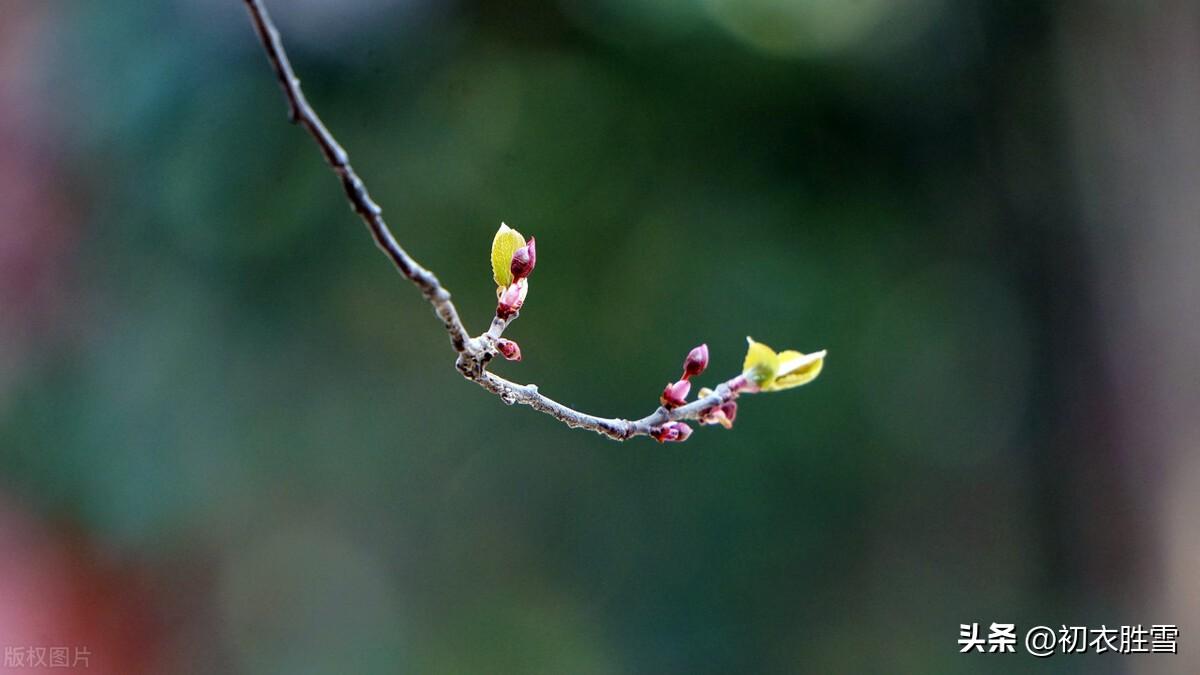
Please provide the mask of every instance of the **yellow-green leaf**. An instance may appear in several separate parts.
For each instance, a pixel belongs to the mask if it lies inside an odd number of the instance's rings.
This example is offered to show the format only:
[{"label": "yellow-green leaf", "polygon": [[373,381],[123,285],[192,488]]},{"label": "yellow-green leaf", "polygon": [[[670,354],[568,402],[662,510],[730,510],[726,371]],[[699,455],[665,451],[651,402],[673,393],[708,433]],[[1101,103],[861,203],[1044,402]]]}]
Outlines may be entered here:
[{"label": "yellow-green leaf", "polygon": [[748,346],[743,368],[743,375],[751,382],[761,388],[766,388],[775,378],[778,371],[779,357],[772,349],[761,343],[756,342],[751,338],[747,336]]},{"label": "yellow-green leaf", "polygon": [[502,223],[494,238],[491,250],[491,261],[494,280],[500,288],[506,287],[512,283],[511,263],[513,255],[517,249],[525,246],[525,240],[519,232]]},{"label": "yellow-green leaf", "polygon": [[806,384],[814,380],[821,372],[826,352],[822,350],[808,355],[795,351],[786,351],[779,354],[779,369],[775,379],[769,387],[773,390],[786,389]]}]

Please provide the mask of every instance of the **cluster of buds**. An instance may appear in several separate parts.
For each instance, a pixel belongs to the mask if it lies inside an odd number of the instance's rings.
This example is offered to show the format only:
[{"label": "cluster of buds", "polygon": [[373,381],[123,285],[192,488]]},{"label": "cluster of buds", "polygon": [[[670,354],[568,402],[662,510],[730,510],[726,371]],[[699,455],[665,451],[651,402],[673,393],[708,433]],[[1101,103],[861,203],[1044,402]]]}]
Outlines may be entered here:
[{"label": "cluster of buds", "polygon": [[[792,350],[778,352],[747,337],[748,347],[741,374],[725,383],[728,394],[716,403],[699,411],[698,420],[702,425],[720,425],[729,430],[737,417],[738,404],[733,399],[742,393],[753,393],[785,390],[806,384],[814,380],[821,372],[826,354],[824,350],[808,354]],[[703,372],[708,364],[708,346],[702,345],[692,350],[685,361],[683,374],[679,380],[666,386],[660,400],[665,409],[673,409],[684,405],[691,388],[690,378]],[[660,442],[683,441],[691,434],[692,429],[680,421],[670,421],[651,431],[651,436]],[[713,389],[703,388],[698,391],[698,399],[702,401],[714,397]]]},{"label": "cluster of buds", "polygon": [[702,344],[689,352],[683,365],[683,372],[680,379],[673,383],[668,383],[659,399],[663,406],[669,409],[684,405],[691,388],[690,378],[700,374],[707,368],[709,357],[707,344]]},{"label": "cluster of buds", "polygon": [[[676,382],[667,384],[660,398],[661,405],[669,410],[685,404],[691,389],[690,378],[702,374],[707,367],[709,358],[708,348],[705,343],[690,351],[684,361],[682,375]],[[691,426],[681,421],[670,421],[652,430],[651,437],[660,442],[683,442],[692,434]]]},{"label": "cluster of buds", "polygon": [[515,315],[521,308],[528,292],[529,283],[528,278],[536,264],[536,249],[535,240],[532,236],[527,243],[520,233],[502,223],[494,238],[491,254],[493,273],[497,286],[498,304],[496,310],[497,318],[508,319]]}]

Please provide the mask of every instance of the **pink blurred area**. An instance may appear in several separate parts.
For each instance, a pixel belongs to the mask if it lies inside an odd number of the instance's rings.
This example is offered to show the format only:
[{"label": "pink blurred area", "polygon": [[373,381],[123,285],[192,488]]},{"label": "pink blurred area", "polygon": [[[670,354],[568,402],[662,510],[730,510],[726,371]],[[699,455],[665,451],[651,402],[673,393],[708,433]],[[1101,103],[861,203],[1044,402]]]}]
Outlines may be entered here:
[{"label": "pink blurred area", "polygon": [[38,518],[8,497],[0,496],[0,656],[3,673],[44,673],[49,666],[33,660],[46,657],[52,648],[66,648],[72,668],[53,668],[54,672],[79,672],[120,674],[153,672],[160,638],[146,574],[135,566],[118,561],[73,528]]},{"label": "pink blurred area", "polygon": [[39,352],[33,348],[55,328],[54,319],[62,310],[70,261],[79,232],[77,195],[64,185],[65,180],[55,144],[58,135],[48,128],[56,114],[41,89],[50,85],[45,71],[55,9],[51,3],[7,2],[0,26],[0,407],[4,404],[7,387]]},{"label": "pink blurred area", "polygon": [[[51,49],[56,8],[52,3],[6,2],[0,28],[0,408],[9,401],[9,388],[44,352],[40,348],[62,330],[72,260],[81,230],[79,194],[68,187],[53,125],[58,112],[49,108],[46,50]],[[51,651],[64,649],[70,669],[56,655],[54,672],[129,673],[150,672],[156,648],[151,596],[142,589],[142,571],[111,557],[76,527],[36,514],[11,495],[0,493],[0,660],[3,673],[41,673],[51,666]]]}]

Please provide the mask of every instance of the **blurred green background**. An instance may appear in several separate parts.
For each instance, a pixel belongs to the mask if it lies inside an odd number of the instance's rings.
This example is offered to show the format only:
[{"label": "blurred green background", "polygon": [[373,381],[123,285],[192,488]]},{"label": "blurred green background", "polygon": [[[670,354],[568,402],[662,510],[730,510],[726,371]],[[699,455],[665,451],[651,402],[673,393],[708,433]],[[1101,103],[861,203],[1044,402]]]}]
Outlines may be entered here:
[{"label": "blurred green background", "polygon": [[[709,386],[739,370],[747,334],[775,347],[831,352],[822,378],[802,390],[745,399],[733,431],[703,427],[686,444],[616,443],[500,401],[457,375],[446,337],[425,303],[376,250],[308,136],[285,122],[286,106],[240,1],[6,1],[0,33],[0,644],[88,646],[88,672],[205,673],[1196,673],[1199,617],[1199,313],[1200,19],[1194,3],[765,0],[269,1],[310,101],[345,146],[403,245],[447,284],[472,332],[483,332],[495,304],[487,251],[500,220],[539,240],[539,263],[521,319],[508,331],[526,357],[493,370],[597,415],[642,417],[694,344],[710,344]],[[1178,656],[958,654],[959,623],[1181,625]]]}]

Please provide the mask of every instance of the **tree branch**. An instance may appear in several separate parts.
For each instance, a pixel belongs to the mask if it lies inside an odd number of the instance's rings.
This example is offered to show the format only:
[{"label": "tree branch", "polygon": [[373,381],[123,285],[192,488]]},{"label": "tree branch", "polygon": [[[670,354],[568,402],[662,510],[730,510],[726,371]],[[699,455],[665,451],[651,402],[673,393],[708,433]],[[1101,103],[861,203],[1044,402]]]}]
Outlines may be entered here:
[{"label": "tree branch", "polygon": [[289,104],[289,118],[292,123],[302,125],[313,137],[329,165],[339,177],[352,208],[364,221],[378,246],[390,259],[399,272],[415,284],[431,304],[444,325],[455,351],[461,353],[467,348],[469,337],[447,290],[442,287],[436,276],[413,259],[398,243],[382,217],[382,210],[371,198],[364,184],[349,163],[349,156],[328,130],[306,99],[281,42],[280,35],[260,0],[245,0],[255,27]]},{"label": "tree branch", "polygon": [[429,302],[442,322],[457,356],[456,367],[463,376],[498,396],[508,404],[522,404],[549,415],[573,428],[587,429],[617,440],[646,435],[662,439],[662,426],[684,420],[700,419],[714,409],[735,399],[741,391],[753,390],[741,376],[719,385],[715,391],[691,403],[674,408],[660,407],[654,412],[638,420],[603,418],[577,411],[541,394],[535,384],[521,385],[486,371],[487,364],[498,354],[496,343],[516,315],[505,318],[495,317],[486,333],[472,339],[462,322],[448,292],[433,273],[422,266],[401,247],[382,217],[382,210],[371,198],[364,184],[352,167],[347,153],[328,130],[306,99],[284,49],[279,34],[261,0],[244,0],[256,30],[288,102],[290,121],[303,127],[314,139],[327,162],[339,178],[352,208],[363,220],[376,243],[401,274],[415,285]]},{"label": "tree branch", "polygon": [[479,382],[484,388],[496,394],[508,404],[523,404],[554,417],[569,427],[588,429],[617,440],[623,440],[642,435],[651,435],[653,431],[667,422],[699,419],[705,411],[737,398],[738,392],[731,382],[722,384],[710,395],[683,406],[671,409],[660,406],[654,413],[638,420],[603,418],[576,411],[541,394],[535,384],[520,385],[488,372],[484,371]]}]

